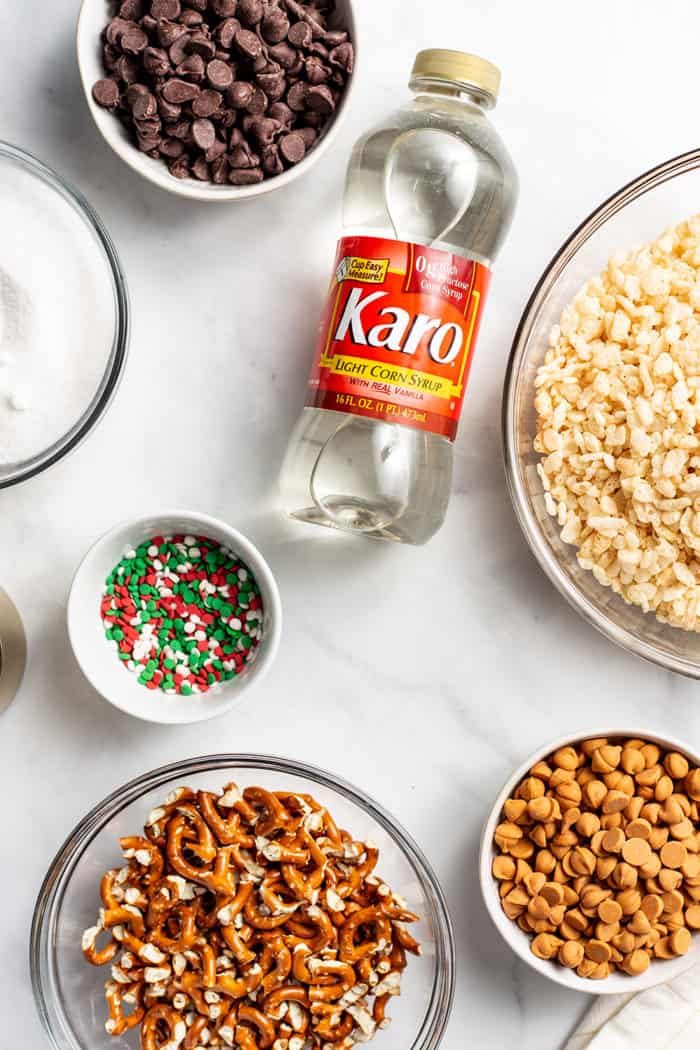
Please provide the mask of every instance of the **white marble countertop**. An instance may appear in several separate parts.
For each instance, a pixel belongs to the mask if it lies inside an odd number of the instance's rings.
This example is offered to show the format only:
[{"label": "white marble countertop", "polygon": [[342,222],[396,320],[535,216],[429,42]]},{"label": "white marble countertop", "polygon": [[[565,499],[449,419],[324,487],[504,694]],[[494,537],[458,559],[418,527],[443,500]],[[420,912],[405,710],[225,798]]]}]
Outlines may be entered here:
[{"label": "white marble countertop", "polygon": [[[551,736],[610,722],[662,727],[700,746],[699,686],[628,657],[581,622],[540,574],[514,519],[504,485],[499,430],[501,384],[514,326],[541,268],[574,225],[603,197],[660,160],[698,145],[696,110],[698,8],[691,0],[590,0],[584,7],[546,0],[524,5],[502,0],[360,0],[365,62],[354,105],[333,152],[305,181],[257,203],[228,207],[187,204],[141,182],[109,152],[92,125],[79,86],[72,44],[78,0],[24,0],[4,6],[1,137],[37,154],[77,184],[99,211],[116,241],[130,283],[133,312],[131,360],[117,399],[100,428],[74,456],[42,478],[0,494],[0,581],[21,608],[29,636],[30,662],[21,694],[0,723],[0,791],[4,804],[0,897],[2,906],[0,1007],[3,1045],[38,1050],[47,1044],[34,1012],[27,968],[27,945],[33,902],[44,873],[61,841],[91,806],[123,781],[159,764],[217,750],[267,751],[319,763],[362,786],[395,814],[421,844],[442,879],[454,920],[459,958],[458,995],[444,1050],[461,1050],[466,1041],[482,1050],[556,1050],[587,1003],[535,975],[513,957],[491,927],[477,892],[476,851],[481,819],[513,765]],[[456,485],[446,526],[424,550],[354,541],[284,520],[275,504],[275,480],[283,448],[302,403],[317,316],[338,227],[342,175],[351,144],[368,123],[400,102],[415,50],[425,46],[458,46],[491,57],[504,71],[503,95],[494,118],[519,167],[522,194],[513,232],[498,264],[457,445]],[[268,678],[229,717],[196,729],[143,726],[106,705],[83,680],[67,643],[64,609],[71,573],[90,542],[119,519],[167,505],[186,505],[226,518],[260,543],[279,579],[287,617],[281,653]]]}]

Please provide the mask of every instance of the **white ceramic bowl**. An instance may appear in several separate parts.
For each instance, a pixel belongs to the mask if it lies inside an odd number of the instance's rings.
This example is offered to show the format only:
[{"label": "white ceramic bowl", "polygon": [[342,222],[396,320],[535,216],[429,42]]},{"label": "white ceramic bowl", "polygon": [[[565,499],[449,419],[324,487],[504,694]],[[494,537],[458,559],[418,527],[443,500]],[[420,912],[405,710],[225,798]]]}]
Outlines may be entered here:
[{"label": "white ceramic bowl", "polygon": [[575,971],[566,968],[553,961],[539,959],[530,950],[531,938],[506,916],[501,907],[497,882],[493,877],[491,869],[496,852],[493,845],[493,837],[496,826],[500,822],[503,805],[532,766],[558,749],[568,745],[576,745],[585,740],[601,737],[614,738],[639,738],[653,742],[666,749],[678,751],[686,756],[692,765],[700,767],[700,754],[678,740],[647,730],[631,729],[596,729],[583,733],[558,739],[537,750],[510,777],[499,794],[484,826],[480,847],[479,866],[480,886],[487,910],[498,931],[513,951],[526,963],[543,976],[570,989],[586,993],[607,995],[638,992],[673,979],[700,961],[700,934],[694,935],[690,951],[686,955],[668,961],[654,960],[645,973],[637,977],[614,973],[604,980],[594,981],[579,977]]},{"label": "white ceramic bowl", "polygon": [[[68,601],[68,631],[72,647],[81,669],[96,690],[117,708],[141,720],[165,724],[185,724],[204,721],[226,713],[235,705],[244,690],[262,678],[276,656],[281,634],[282,612],[278,588],[269,566],[257,548],[241,534],[223,522],[205,515],[183,511],[168,511],[121,523],[100,538],[87,553],[75,574]],[[120,662],[106,640],[99,609],[106,578],[128,549],[154,536],[181,533],[207,537],[234,551],[249,567],[260,588],[263,605],[263,634],[255,653],[238,676],[213,688],[207,693],[189,696],[167,695],[161,691],[147,689]]]},{"label": "white ceramic bowl", "polygon": [[301,162],[279,175],[250,186],[215,185],[192,179],[179,180],[170,174],[165,163],[141,153],[133,143],[126,129],[113,113],[98,106],[92,96],[92,88],[95,82],[105,76],[101,53],[101,33],[114,13],[114,5],[107,0],[83,0],[77,27],[77,59],[85,96],[92,116],[102,136],[120,158],[136,172],[158,187],[182,197],[205,202],[231,202],[257,197],[288,185],[308,171],[329,149],[347,112],[357,73],[357,20],[355,16],[355,0],[336,0],[336,11],[331,24],[348,30],[355,49],[355,68],[349,79],[341,102],[318,142]]}]

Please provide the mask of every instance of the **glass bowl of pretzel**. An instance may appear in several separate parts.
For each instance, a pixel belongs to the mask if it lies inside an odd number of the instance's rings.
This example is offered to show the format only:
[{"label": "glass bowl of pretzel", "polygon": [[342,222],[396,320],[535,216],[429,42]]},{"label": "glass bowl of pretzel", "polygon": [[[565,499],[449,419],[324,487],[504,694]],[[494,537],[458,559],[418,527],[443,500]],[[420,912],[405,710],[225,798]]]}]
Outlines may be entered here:
[{"label": "glass bowl of pretzel", "polygon": [[30,947],[33,988],[39,1013],[54,1050],[347,1050],[369,1041],[380,1050],[435,1050],[443,1038],[452,1005],[455,975],[453,934],[442,891],[427,860],[395,820],[358,789],[316,768],[273,757],[219,754],[166,766],[133,780],[96,806],[75,828],[52,863],[36,903]]}]

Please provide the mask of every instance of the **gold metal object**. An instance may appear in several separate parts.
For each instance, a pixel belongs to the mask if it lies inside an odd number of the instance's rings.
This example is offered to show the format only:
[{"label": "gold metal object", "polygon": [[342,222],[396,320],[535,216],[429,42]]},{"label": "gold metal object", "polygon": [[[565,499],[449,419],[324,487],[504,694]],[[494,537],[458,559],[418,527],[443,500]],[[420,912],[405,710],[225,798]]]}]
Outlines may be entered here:
[{"label": "gold metal object", "polygon": [[453,50],[432,49],[419,52],[414,63],[412,78],[424,78],[451,83],[457,83],[482,96],[486,104],[491,106],[495,105],[499,93],[501,77],[500,70],[490,62],[475,55]]}]

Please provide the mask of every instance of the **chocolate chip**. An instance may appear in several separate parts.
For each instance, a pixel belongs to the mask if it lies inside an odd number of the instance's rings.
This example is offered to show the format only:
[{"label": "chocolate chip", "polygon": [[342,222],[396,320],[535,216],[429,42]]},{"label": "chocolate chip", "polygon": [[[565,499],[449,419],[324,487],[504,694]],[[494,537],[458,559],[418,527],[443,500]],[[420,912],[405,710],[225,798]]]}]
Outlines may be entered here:
[{"label": "chocolate chip", "polygon": [[256,82],[263,90],[266,94],[269,100],[274,102],[282,98],[286,92],[287,84],[286,78],[280,68],[271,63],[268,66],[265,71],[261,72],[256,75]]},{"label": "chocolate chip", "polygon": [[189,176],[189,163],[186,155],[181,155],[183,156],[170,161],[168,168],[170,172],[175,178],[184,179]]},{"label": "chocolate chip", "polygon": [[284,171],[284,166],[280,157],[279,148],[275,145],[264,148],[262,155],[262,167],[264,171],[268,176],[272,176],[280,174]]},{"label": "chocolate chip", "polygon": [[116,62],[113,70],[126,85],[130,85],[138,81],[139,75],[139,67],[138,63],[135,59],[122,54]]},{"label": "chocolate chip", "polygon": [[247,112],[252,115],[260,115],[264,114],[268,106],[268,100],[264,92],[261,88],[255,87],[251,98],[246,107]]},{"label": "chocolate chip", "polygon": [[209,181],[210,177],[209,166],[204,157],[197,158],[192,166],[192,174],[201,181]]},{"label": "chocolate chip", "polygon": [[215,32],[215,36],[220,46],[228,51],[232,46],[234,41],[235,35],[241,27],[240,22],[235,18],[228,18],[219,24]]},{"label": "chocolate chip", "polygon": [[169,48],[179,39],[186,35],[186,28],[178,23],[162,20],[158,22],[157,32],[158,42],[165,48]]},{"label": "chocolate chip", "polygon": [[150,15],[144,15],[141,21],[141,28],[145,30],[150,38],[157,30],[158,20],[154,18]]},{"label": "chocolate chip", "polygon": [[121,47],[121,39],[124,33],[131,29],[137,28],[133,22],[117,17],[110,21],[105,30],[105,41],[111,45]]},{"label": "chocolate chip", "polygon": [[324,44],[329,48],[334,48],[341,44],[345,43],[348,39],[348,34],[346,31],[336,30],[331,30],[324,33],[323,40]]},{"label": "chocolate chip", "polygon": [[284,41],[290,28],[290,24],[289,20],[284,12],[278,8],[270,8],[263,18],[261,28],[262,35],[266,42],[273,45]]},{"label": "chocolate chip", "polygon": [[216,139],[212,144],[205,152],[205,159],[210,163],[222,156],[227,152],[227,147],[226,143],[219,139]]},{"label": "chocolate chip", "polygon": [[288,43],[283,42],[268,48],[268,54],[269,58],[277,63],[283,69],[288,70],[292,68],[298,60],[298,52],[293,49]]},{"label": "chocolate chip", "polygon": [[136,83],[129,86],[125,94],[125,99],[127,106],[131,109],[139,96],[150,94],[149,90],[143,83]]},{"label": "chocolate chip", "polygon": [[173,20],[179,17],[181,13],[181,5],[180,0],[152,0],[150,10],[151,16],[157,19],[166,19]]},{"label": "chocolate chip", "polygon": [[239,0],[237,7],[236,14],[243,25],[252,27],[257,25],[261,22],[264,12],[264,8],[262,0]]},{"label": "chocolate chip", "polygon": [[246,81],[236,81],[229,89],[227,93],[227,98],[231,106],[236,109],[246,109],[254,94],[254,89],[253,85]]},{"label": "chocolate chip", "polygon": [[171,64],[167,52],[163,49],[149,46],[144,52],[143,57],[143,65],[145,70],[153,76],[165,76],[171,69]]},{"label": "chocolate chip", "polygon": [[203,31],[197,31],[190,36],[189,41],[189,50],[201,56],[208,61],[214,57],[216,50],[215,44]]},{"label": "chocolate chip", "polygon": [[188,28],[198,27],[203,24],[203,17],[200,12],[189,9],[186,9],[180,16],[178,20],[182,25]]},{"label": "chocolate chip", "polygon": [[172,137],[187,141],[191,138],[191,122],[183,119],[174,124],[168,128],[168,132]]},{"label": "chocolate chip", "polygon": [[330,79],[331,71],[328,67],[324,65],[320,58],[312,56],[305,61],[306,72],[308,80],[311,85],[316,85],[324,83]]},{"label": "chocolate chip", "polygon": [[276,135],[280,131],[281,126],[278,122],[271,118],[261,117],[253,120],[250,125],[250,131],[259,146],[266,146],[272,144]]},{"label": "chocolate chip", "polygon": [[245,58],[254,59],[262,53],[262,43],[256,34],[249,30],[241,29],[235,34],[234,43],[237,49]]},{"label": "chocolate chip", "polygon": [[309,126],[305,126],[296,130],[296,134],[300,136],[304,142],[306,151],[307,152],[311,149],[317,140],[318,134],[314,128]]},{"label": "chocolate chip", "polygon": [[142,0],[122,0],[119,10],[119,17],[133,21],[137,21],[143,17],[143,4]]},{"label": "chocolate chip", "polygon": [[237,4],[237,0],[210,0],[210,7],[214,15],[221,19],[230,17],[236,14]]},{"label": "chocolate chip", "polygon": [[137,120],[142,120],[153,117],[157,112],[157,102],[155,96],[149,92],[140,94],[135,98],[131,108],[133,117]]},{"label": "chocolate chip", "polygon": [[236,110],[228,108],[223,108],[217,115],[218,123],[220,124],[221,128],[227,130],[231,128],[235,125],[238,115]]},{"label": "chocolate chip", "polygon": [[203,81],[206,67],[204,59],[198,54],[190,54],[185,59],[176,69],[176,73],[179,77],[196,82]]},{"label": "chocolate chip", "polygon": [[330,51],[329,60],[331,64],[349,74],[353,73],[354,63],[354,49],[352,43],[342,43]]},{"label": "chocolate chip", "polygon": [[309,46],[308,50],[311,55],[315,55],[327,61],[329,54],[328,49],[319,41],[315,41]]},{"label": "chocolate chip", "polygon": [[222,156],[211,163],[210,169],[212,182],[217,185],[225,184],[228,180],[229,170],[229,163],[226,157]]},{"label": "chocolate chip", "polygon": [[271,106],[268,112],[270,117],[278,122],[282,126],[290,125],[294,119],[294,113],[284,102],[274,102]]},{"label": "chocolate chip", "polygon": [[168,52],[172,64],[176,67],[184,61],[189,52],[189,36],[186,32],[174,41]]},{"label": "chocolate chip", "polygon": [[162,155],[171,158],[176,158],[182,155],[185,151],[185,147],[182,141],[175,138],[164,138],[160,145],[160,151]]},{"label": "chocolate chip", "polygon": [[198,86],[181,79],[171,79],[164,85],[162,93],[165,100],[172,103],[181,104],[196,98],[200,90]]},{"label": "chocolate chip", "polygon": [[111,72],[115,70],[117,63],[122,56],[120,51],[114,46],[110,44],[105,44],[103,48],[103,64],[106,71]]},{"label": "chocolate chip", "polygon": [[222,94],[216,90],[206,89],[201,91],[197,97],[192,103],[192,111],[195,116],[204,118],[209,117],[216,113],[220,110],[223,100]]},{"label": "chocolate chip", "polygon": [[208,118],[199,118],[194,121],[192,125],[192,133],[193,139],[198,148],[204,151],[210,148],[213,144],[216,138],[216,131],[213,123]]},{"label": "chocolate chip", "polygon": [[115,80],[106,78],[96,82],[92,89],[92,94],[95,101],[99,105],[104,108],[110,109],[114,108],[119,104],[120,98],[120,91],[119,86]]},{"label": "chocolate chip", "polygon": [[282,137],[279,144],[279,149],[282,156],[288,163],[293,165],[299,163],[304,157],[306,152],[306,148],[304,140],[300,134],[293,132]]},{"label": "chocolate chip", "polygon": [[233,83],[233,72],[228,64],[218,59],[214,59],[208,63],[206,70],[207,79],[213,88],[219,90],[224,90],[230,87]]},{"label": "chocolate chip", "polygon": [[167,122],[172,122],[180,118],[182,110],[182,106],[168,102],[162,96],[158,100],[158,110],[163,120]]},{"label": "chocolate chip", "polygon": [[314,111],[323,115],[327,115],[333,112],[335,108],[335,101],[331,89],[324,85],[317,85],[309,88],[306,94],[306,101],[309,108]]},{"label": "chocolate chip", "polygon": [[314,39],[318,39],[322,38],[326,30],[326,26],[324,17],[318,9],[308,6],[295,0],[285,0],[286,5],[288,10],[295,18],[308,24],[311,29],[312,35]]},{"label": "chocolate chip", "polygon": [[136,55],[145,50],[149,42],[147,34],[141,28],[133,28],[125,31],[121,34],[120,41],[120,45],[125,53]]},{"label": "chocolate chip", "polygon": [[300,112],[306,109],[306,103],[308,88],[307,84],[302,82],[297,82],[288,90],[286,101],[289,107],[296,112]]},{"label": "chocolate chip", "polygon": [[239,186],[256,184],[262,182],[264,178],[264,174],[260,167],[248,170],[243,170],[239,169],[233,170],[229,173],[229,182],[233,185]]},{"label": "chocolate chip", "polygon": [[239,169],[249,169],[257,166],[259,159],[245,143],[243,145],[236,147],[231,151],[229,159],[232,167]]},{"label": "chocolate chip", "polygon": [[304,21],[300,21],[292,24],[288,32],[288,39],[291,44],[298,48],[304,48],[309,46],[313,38],[311,27]]}]

